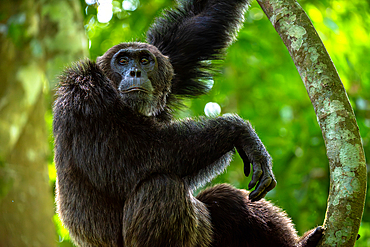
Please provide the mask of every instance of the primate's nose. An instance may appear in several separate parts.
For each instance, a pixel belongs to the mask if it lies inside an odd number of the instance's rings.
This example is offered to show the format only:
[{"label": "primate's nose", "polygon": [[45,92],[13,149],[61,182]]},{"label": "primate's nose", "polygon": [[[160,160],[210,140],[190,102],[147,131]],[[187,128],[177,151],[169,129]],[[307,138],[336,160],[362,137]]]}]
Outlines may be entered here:
[{"label": "primate's nose", "polygon": [[133,77],[138,77],[136,78],[141,77],[141,71],[137,69],[133,69],[135,70],[130,71],[130,76]]}]

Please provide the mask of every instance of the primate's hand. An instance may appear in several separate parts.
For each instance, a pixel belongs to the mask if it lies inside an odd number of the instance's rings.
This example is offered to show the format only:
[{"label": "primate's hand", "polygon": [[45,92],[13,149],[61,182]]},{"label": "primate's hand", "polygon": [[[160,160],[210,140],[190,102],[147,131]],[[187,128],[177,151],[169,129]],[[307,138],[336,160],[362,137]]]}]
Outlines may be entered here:
[{"label": "primate's hand", "polygon": [[252,179],[248,186],[249,190],[256,186],[255,190],[250,193],[249,196],[250,200],[255,201],[259,200],[264,197],[267,193],[275,187],[277,182],[276,181],[272,171],[272,160],[270,156],[262,143],[248,122],[249,128],[249,137],[244,145],[235,147],[236,148],[244,163],[244,174],[248,177],[250,173],[250,166],[252,163],[253,169]]}]

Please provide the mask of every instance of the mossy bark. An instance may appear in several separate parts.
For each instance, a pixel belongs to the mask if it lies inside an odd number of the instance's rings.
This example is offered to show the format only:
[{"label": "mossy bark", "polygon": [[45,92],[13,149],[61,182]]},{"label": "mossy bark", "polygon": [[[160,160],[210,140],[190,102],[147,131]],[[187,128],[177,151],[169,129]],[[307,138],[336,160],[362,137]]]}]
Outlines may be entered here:
[{"label": "mossy bark", "polygon": [[302,79],[314,108],[325,142],[330,168],[330,188],[326,216],[324,223],[325,235],[319,246],[354,246],[361,220],[363,211],[367,182],[365,156],[358,127],[354,113],[345,90],[337,72],[321,40],[307,15],[295,0],[256,0],[260,5],[287,47]]}]

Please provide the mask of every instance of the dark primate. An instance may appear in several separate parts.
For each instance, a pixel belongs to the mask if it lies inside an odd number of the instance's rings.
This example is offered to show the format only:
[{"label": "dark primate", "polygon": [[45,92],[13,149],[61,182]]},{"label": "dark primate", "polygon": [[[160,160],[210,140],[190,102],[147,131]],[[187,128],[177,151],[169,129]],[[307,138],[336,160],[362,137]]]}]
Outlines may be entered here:
[{"label": "dark primate", "polygon": [[[234,37],[243,20],[243,15],[249,2],[245,0],[191,0],[180,2],[177,8],[165,12],[162,17],[158,18],[148,31],[148,43],[125,43],[114,46],[95,62],[87,60],[79,62],[66,70],[61,79],[54,108],[55,159],[57,170],[57,202],[59,214],[75,243],[80,246],[121,246],[154,247],[201,246],[315,246],[322,235],[322,227],[309,231],[303,238],[298,237],[290,219],[278,208],[261,198],[276,185],[271,168],[271,158],[249,123],[236,115],[225,115],[220,117],[177,120],[172,119],[173,109],[179,106],[182,98],[196,96],[207,92],[207,87],[204,82],[211,77],[212,61],[222,59],[225,50]],[[222,172],[229,163],[235,148],[245,163],[244,173],[249,176],[251,162],[253,167],[253,174],[249,189],[257,185],[255,190],[251,193],[223,184],[205,190],[196,197],[192,194],[195,189],[209,181]]]}]

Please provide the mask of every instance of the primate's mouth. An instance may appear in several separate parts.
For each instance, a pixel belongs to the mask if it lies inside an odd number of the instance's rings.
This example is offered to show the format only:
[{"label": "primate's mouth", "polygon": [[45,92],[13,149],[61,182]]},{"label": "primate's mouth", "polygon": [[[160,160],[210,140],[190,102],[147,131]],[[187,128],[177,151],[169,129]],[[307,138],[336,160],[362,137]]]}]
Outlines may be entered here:
[{"label": "primate's mouth", "polygon": [[148,93],[150,92],[146,89],[141,87],[132,87],[124,90],[120,90],[121,93],[126,93],[137,92],[141,92]]}]

